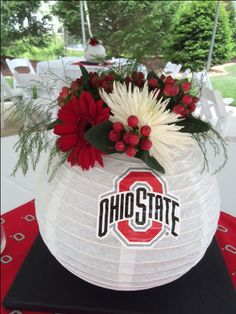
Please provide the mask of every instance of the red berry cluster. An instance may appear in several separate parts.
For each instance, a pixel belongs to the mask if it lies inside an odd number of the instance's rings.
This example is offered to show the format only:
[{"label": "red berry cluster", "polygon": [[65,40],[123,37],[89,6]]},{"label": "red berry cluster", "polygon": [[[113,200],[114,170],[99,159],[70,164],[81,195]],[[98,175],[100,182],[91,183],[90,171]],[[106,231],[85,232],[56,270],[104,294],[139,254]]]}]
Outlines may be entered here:
[{"label": "red berry cluster", "polygon": [[63,106],[67,101],[67,100],[70,96],[71,92],[70,93],[70,88],[68,87],[63,87],[57,98],[58,104],[59,106]]},{"label": "red berry cluster", "polygon": [[126,76],[125,81],[125,82],[128,86],[129,83],[135,84],[134,85],[139,87],[140,88],[144,86],[145,78],[143,73],[141,72],[133,71],[131,75],[132,76]]},{"label": "red berry cluster", "polygon": [[[190,95],[191,85],[191,83],[186,81],[180,84],[178,80],[175,79],[170,76],[165,77],[163,74],[160,78],[163,82],[163,86],[160,93],[158,94],[158,98],[164,96],[169,98],[173,97],[177,97],[175,98],[177,102],[172,108],[174,109],[172,109],[176,114],[180,114],[181,116],[186,117],[190,115],[195,109],[196,107],[196,103],[197,103],[199,99]],[[151,84],[151,87],[155,85],[155,79],[153,79],[155,78],[149,79],[149,87]]]},{"label": "red berry cluster", "polygon": [[102,88],[108,93],[112,92],[113,88],[113,83],[115,79],[113,75],[109,74],[103,75],[100,76],[97,72],[91,73],[93,72],[89,73],[90,77],[89,83],[92,88]]},{"label": "red berry cluster", "polygon": [[148,78],[148,84],[149,88],[154,89],[158,87],[158,80],[154,78],[150,78],[149,80]]},{"label": "red berry cluster", "polygon": [[179,103],[180,104],[175,105],[173,109],[173,112],[177,113],[175,114],[180,114],[181,116],[186,117],[190,115],[196,108],[196,103],[197,103],[199,99],[196,97],[192,97],[191,95],[187,94],[185,94],[181,99]]},{"label": "red berry cluster", "polygon": [[109,132],[109,136],[110,141],[114,142],[116,151],[120,152],[124,151],[127,156],[131,157],[135,156],[139,149],[147,151],[152,147],[152,143],[149,138],[148,138],[151,132],[151,128],[147,125],[142,126],[139,130],[138,126],[139,120],[137,116],[132,115],[128,117],[127,121],[128,125],[131,129],[130,131],[126,131],[123,124],[120,122],[114,122],[112,128],[113,129]]},{"label": "red berry cluster", "polygon": [[177,80],[174,79],[170,76],[166,76],[168,77],[164,78],[164,83],[163,94],[168,97],[174,97],[178,95],[180,91],[180,90],[179,86],[175,85],[175,84]]},{"label": "red berry cluster", "polygon": [[64,105],[76,94],[80,93],[83,89],[82,78],[79,78],[77,79],[71,83],[70,87],[63,87],[57,98],[58,104],[59,106],[63,106]]},{"label": "red berry cluster", "polygon": [[[113,75],[109,74],[102,74],[101,77],[98,73],[94,72],[90,72],[89,75],[90,76],[89,81],[90,87],[94,89],[102,88],[108,93],[112,92],[113,88],[113,83],[115,79]],[[71,83],[70,87],[63,87],[57,99],[59,106],[62,106],[68,102],[73,96],[73,95],[77,95],[78,96],[84,89],[83,83],[84,83],[82,78],[77,79]]]}]

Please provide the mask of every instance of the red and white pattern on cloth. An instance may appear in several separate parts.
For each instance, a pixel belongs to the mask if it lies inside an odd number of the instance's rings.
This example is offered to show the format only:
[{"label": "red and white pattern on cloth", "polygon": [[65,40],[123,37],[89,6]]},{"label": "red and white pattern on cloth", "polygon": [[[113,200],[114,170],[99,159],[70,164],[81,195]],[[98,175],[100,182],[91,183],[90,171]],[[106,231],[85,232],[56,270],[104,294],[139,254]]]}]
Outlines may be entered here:
[{"label": "red and white pattern on cloth", "polygon": [[233,283],[235,288],[236,288],[236,217],[234,217],[230,215],[223,212],[221,212],[221,213],[216,234],[216,238],[219,246],[221,250],[223,256],[228,270]]},{"label": "red and white pattern on cloth", "polygon": [[89,68],[87,68],[88,72],[90,70],[89,67],[109,67],[113,65],[113,63],[108,61],[101,64],[94,64],[83,62],[77,61],[79,62],[75,62],[71,64],[74,65],[82,66],[87,67]]},{"label": "red and white pattern on cloth", "polygon": [[[38,233],[38,227],[35,214],[34,200],[27,203],[1,216],[1,223],[6,234],[6,246],[1,256],[1,314],[21,314],[44,313],[40,312],[34,312],[26,311],[22,312],[17,310],[7,310],[3,307],[2,302],[13,281],[33,243]],[[217,240],[220,247],[235,288],[236,288],[236,218],[225,213],[221,212],[218,229],[216,235]]]},{"label": "red and white pattern on cloth", "polygon": [[8,313],[9,314],[34,313],[36,312],[25,311],[23,312],[15,310],[7,310],[3,307],[2,303],[13,281],[33,243],[35,239],[38,234],[38,227],[37,222],[35,216],[35,211],[34,200],[27,203],[1,216],[1,225],[3,226],[6,236],[6,246],[1,256],[1,313],[4,314]]}]

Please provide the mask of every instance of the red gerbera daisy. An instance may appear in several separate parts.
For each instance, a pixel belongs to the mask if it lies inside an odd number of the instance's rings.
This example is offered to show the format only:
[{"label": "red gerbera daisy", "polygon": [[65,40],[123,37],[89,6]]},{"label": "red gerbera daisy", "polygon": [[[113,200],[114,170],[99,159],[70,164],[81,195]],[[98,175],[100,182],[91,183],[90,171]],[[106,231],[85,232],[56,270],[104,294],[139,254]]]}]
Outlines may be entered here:
[{"label": "red gerbera daisy", "polygon": [[89,170],[89,167],[94,167],[95,161],[97,161],[103,167],[102,153],[88,142],[84,137],[85,132],[92,126],[93,126],[109,119],[110,112],[110,108],[103,108],[104,103],[102,100],[94,101],[93,96],[87,91],[81,93],[80,98],[74,97],[59,110],[58,117],[61,123],[56,125],[54,129],[54,133],[60,136],[57,142],[59,149],[64,152],[70,152],[67,160],[73,165],[78,164],[83,169]]}]

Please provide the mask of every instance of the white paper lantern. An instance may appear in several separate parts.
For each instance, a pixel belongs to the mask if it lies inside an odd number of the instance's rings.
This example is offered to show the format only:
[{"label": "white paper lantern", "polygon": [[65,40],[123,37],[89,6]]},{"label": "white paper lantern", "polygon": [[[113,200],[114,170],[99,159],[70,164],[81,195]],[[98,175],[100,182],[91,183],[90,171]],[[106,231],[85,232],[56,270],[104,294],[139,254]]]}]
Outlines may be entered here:
[{"label": "white paper lantern", "polygon": [[117,155],[104,157],[104,168],[96,167],[87,171],[83,171],[77,166],[72,167],[67,163],[60,168],[53,179],[49,184],[46,172],[42,172],[39,181],[36,202],[36,212],[41,235],[48,248],[55,257],[64,267],[77,276],[95,285],[116,290],[142,290],[162,285],[177,279],[190,270],[204,256],[205,252],[211,241],[216,230],[219,215],[220,201],[218,187],[215,177],[206,172],[202,173],[202,156],[200,150],[196,149],[187,154],[173,151],[173,160],[168,174],[162,175],[168,186],[167,194],[179,198],[180,202],[180,208],[179,237],[164,234],[159,240],[148,246],[134,247],[129,247],[122,242],[112,228],[105,237],[99,238],[97,234],[99,196],[114,191],[114,180],[130,168],[138,170],[148,169],[146,165],[138,159]]},{"label": "white paper lantern", "polygon": [[96,44],[95,46],[88,44],[87,48],[85,50],[84,54],[85,60],[92,62],[96,62],[105,58],[106,56],[106,52],[104,46],[101,44]]}]

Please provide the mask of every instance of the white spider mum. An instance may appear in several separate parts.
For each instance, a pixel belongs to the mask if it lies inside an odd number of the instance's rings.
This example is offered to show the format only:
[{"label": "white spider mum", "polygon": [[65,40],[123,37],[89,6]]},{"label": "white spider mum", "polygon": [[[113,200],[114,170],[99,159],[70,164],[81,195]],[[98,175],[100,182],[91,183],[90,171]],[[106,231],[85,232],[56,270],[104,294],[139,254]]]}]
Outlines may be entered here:
[{"label": "white spider mum", "polygon": [[139,121],[138,126],[140,128],[145,125],[151,126],[151,133],[149,137],[153,144],[149,152],[164,168],[169,166],[173,153],[173,147],[183,151],[188,151],[192,149],[193,140],[190,134],[179,132],[182,127],[174,124],[178,121],[178,115],[165,109],[169,101],[169,100],[162,101],[162,98],[158,101],[156,100],[157,94],[155,91],[149,92],[147,82],[141,91],[138,87],[131,88],[131,83],[127,89],[126,84],[122,84],[118,82],[114,82],[113,88],[113,92],[109,94],[102,90],[100,92],[101,97],[111,109],[112,114],[110,119],[113,123],[117,121],[122,122],[126,129],[130,130],[127,121],[128,117],[133,115],[138,117]]}]

